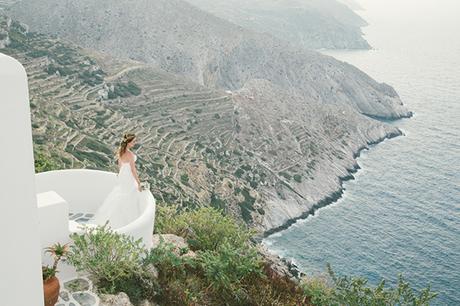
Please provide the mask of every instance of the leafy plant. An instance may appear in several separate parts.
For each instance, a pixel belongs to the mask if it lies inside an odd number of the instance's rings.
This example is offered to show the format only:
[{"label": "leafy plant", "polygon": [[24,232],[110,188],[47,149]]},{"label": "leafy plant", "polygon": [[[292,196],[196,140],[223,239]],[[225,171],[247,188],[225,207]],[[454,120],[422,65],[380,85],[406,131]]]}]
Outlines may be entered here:
[{"label": "leafy plant", "polygon": [[59,243],[56,243],[51,246],[46,248],[45,249],[45,253],[50,253],[54,259],[53,265],[51,267],[49,266],[42,266],[42,273],[43,281],[45,281],[55,276],[58,271],[57,268],[58,264],[60,260],[65,258],[65,257],[68,253],[69,249],[68,244],[63,245]]},{"label": "leafy plant", "polygon": [[181,225],[177,219],[180,212],[180,208],[178,205],[174,204],[169,205],[163,204],[158,203],[156,210],[155,224],[154,233],[172,233],[176,234],[182,231],[187,225],[185,221]]},{"label": "leafy plant", "polygon": [[57,270],[52,268],[53,267],[46,266],[42,266],[42,275],[43,281],[45,281],[55,276],[57,272]]},{"label": "leafy plant", "polygon": [[211,207],[201,207],[194,210],[186,209],[180,210],[179,206],[175,205],[159,205],[157,209],[156,228],[156,233],[169,233],[181,236],[186,239],[192,250],[214,250],[223,242],[228,241],[232,246],[239,247],[246,245],[250,239],[254,234],[254,230],[238,224],[231,216],[224,215],[221,210]]},{"label": "leafy plant", "polygon": [[237,224],[230,216],[226,216],[214,208],[199,208],[195,210],[188,210],[175,205],[160,205],[157,211],[156,232],[173,233],[183,236],[195,252],[195,256],[183,256],[188,252],[188,248],[177,248],[174,244],[165,242],[160,235],[160,245],[146,251],[140,244],[140,239],[135,241],[128,236],[114,232],[107,228],[107,222],[103,227],[87,228],[83,234],[71,234],[76,244],[71,247],[67,259],[79,270],[85,270],[93,276],[100,291],[110,293],[126,292],[132,301],[136,304],[147,298],[165,305],[321,305],[334,306],[361,305],[365,306],[410,305],[418,306],[425,305],[437,295],[428,288],[418,293],[414,292],[401,276],[397,286],[388,289],[383,281],[376,287],[368,286],[365,279],[357,277],[337,277],[328,265],[328,279],[316,278],[304,279],[298,284],[285,275],[281,275],[266,261],[260,256],[250,240],[252,232],[245,227]]},{"label": "leafy plant", "polygon": [[37,173],[46,171],[55,170],[59,168],[59,167],[55,161],[49,157],[44,154],[44,153],[40,151],[36,151],[34,154],[34,160],[35,170]]},{"label": "leafy plant", "polygon": [[215,250],[206,250],[198,253],[198,261],[210,286],[221,294],[224,294],[227,298],[247,299],[247,293],[245,289],[242,285],[245,278],[252,274],[256,274],[258,276],[262,276],[262,262],[254,248],[236,248],[227,241],[225,241]]},{"label": "leafy plant", "polygon": [[191,267],[195,266],[193,259],[188,257],[184,257],[174,252],[175,247],[174,244],[165,242],[162,236],[160,236],[160,242],[158,246],[149,250],[142,262],[144,267],[151,265],[155,266],[159,271],[160,274],[165,274],[166,272],[169,276],[173,276],[176,273],[181,273],[185,272],[185,268],[187,265]]},{"label": "leafy plant", "polygon": [[303,290],[305,295],[310,300],[311,304],[320,306],[325,305],[334,305],[333,289],[326,279],[321,277],[317,277],[307,278],[302,279],[301,286]]},{"label": "leafy plant", "polygon": [[176,234],[185,237],[192,250],[216,250],[223,242],[228,242],[231,246],[239,248],[247,245],[249,240],[253,236],[254,231],[236,223],[236,221],[230,216],[225,215],[220,211],[211,207],[201,207],[195,210],[185,211],[179,214],[176,218],[178,225],[182,225],[176,228]]},{"label": "leafy plant", "polygon": [[125,292],[129,297],[131,302],[135,305],[137,305],[146,299],[149,300],[154,300],[158,293],[160,288],[156,279],[155,279],[144,270],[143,270],[138,273],[134,273],[128,276],[123,277],[119,278],[114,281],[113,290],[109,291],[105,289],[106,292],[113,294],[120,292]]},{"label": "leafy plant", "polygon": [[338,305],[336,306],[349,305],[377,306],[398,305],[416,306],[429,305],[429,301],[436,297],[437,293],[432,292],[429,286],[423,289],[417,294],[404,279],[400,273],[398,276],[398,281],[395,287],[386,287],[383,279],[376,287],[368,286],[368,281],[361,277],[339,276],[335,275],[329,263],[327,267],[329,275],[333,283],[329,285],[324,282],[319,282],[315,279],[308,281],[302,280],[302,286],[306,295],[314,305]]},{"label": "leafy plant", "polygon": [[108,99],[114,99],[118,97],[122,97],[137,96],[141,94],[141,89],[137,84],[132,81],[128,81],[127,83],[123,83],[119,82],[114,84],[113,87],[113,91],[109,91],[108,95]]},{"label": "leafy plant", "polygon": [[150,274],[144,261],[147,252],[141,244],[142,239],[135,240],[130,236],[113,231],[106,222],[103,226],[93,227],[86,227],[82,234],[75,233],[70,235],[75,244],[71,246],[68,256],[68,261],[79,271],[83,270],[91,274],[99,291],[104,293],[115,294],[119,292],[125,292],[133,303],[137,304],[146,299],[153,300],[158,292],[158,284],[155,278]]},{"label": "leafy plant", "polygon": [[202,302],[204,298],[204,284],[197,269],[196,259],[194,257],[180,256],[186,250],[180,249],[179,255],[176,250],[174,244],[167,242],[160,236],[160,242],[158,246],[149,250],[143,261],[143,265],[146,270],[154,266],[158,273],[158,280],[161,285],[158,290],[158,299],[168,305],[199,305],[198,302]]},{"label": "leafy plant", "polygon": [[89,272],[102,287],[106,288],[108,292],[113,292],[116,285],[120,279],[132,277],[134,275],[141,272],[141,260],[144,250],[141,243],[142,239],[135,240],[130,236],[114,232],[108,225],[107,221],[103,226],[93,227],[85,227],[83,234],[74,233],[70,235],[75,244],[70,247],[70,251],[67,257],[68,261],[79,271],[83,270]]}]

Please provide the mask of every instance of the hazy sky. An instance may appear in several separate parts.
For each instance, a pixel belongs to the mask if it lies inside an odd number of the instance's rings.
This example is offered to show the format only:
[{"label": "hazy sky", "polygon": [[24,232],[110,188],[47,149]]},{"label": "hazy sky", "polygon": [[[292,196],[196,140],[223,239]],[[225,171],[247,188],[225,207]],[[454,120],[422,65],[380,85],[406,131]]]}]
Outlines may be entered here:
[{"label": "hazy sky", "polygon": [[[452,52],[460,52],[460,0],[356,0],[365,10],[357,12],[373,26],[364,29],[364,33],[370,35],[369,39],[376,36],[372,34],[377,33],[379,39],[373,43],[370,39],[371,45],[376,48],[383,47],[378,45],[386,40],[391,40],[393,44],[401,46],[400,52],[404,52],[404,46],[407,46],[406,42],[410,41],[412,45],[419,45],[421,49],[420,52],[431,52],[434,56],[438,56],[439,52],[439,48],[448,49]],[[459,65],[460,70],[460,64],[454,61],[452,65]],[[452,57],[456,59],[460,59],[460,57]]]},{"label": "hazy sky", "polygon": [[[460,0],[354,0],[366,9],[372,6],[373,9],[381,9],[382,14],[386,14],[389,17],[394,14],[404,14],[410,18],[409,16],[416,17],[420,20],[429,20],[434,18],[438,19],[444,17],[451,20],[460,16]],[[391,15],[387,14],[391,11]]]}]

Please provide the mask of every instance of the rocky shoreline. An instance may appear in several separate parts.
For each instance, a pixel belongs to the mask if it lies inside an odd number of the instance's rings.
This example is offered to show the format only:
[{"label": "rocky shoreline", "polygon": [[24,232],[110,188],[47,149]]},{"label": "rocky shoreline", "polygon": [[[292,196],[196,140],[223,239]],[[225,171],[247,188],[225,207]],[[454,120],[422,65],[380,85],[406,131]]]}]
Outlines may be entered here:
[{"label": "rocky shoreline", "polygon": [[[275,233],[279,232],[288,228],[299,220],[306,219],[309,215],[314,215],[317,210],[321,208],[334,203],[340,199],[343,195],[344,191],[343,183],[347,181],[355,179],[353,175],[361,168],[357,162],[355,162],[352,169],[348,169],[348,175],[339,177],[340,185],[340,189],[326,196],[315,204],[308,210],[303,213],[299,216],[294,218],[289,219],[284,223],[280,226],[264,231],[260,236],[255,237],[255,241],[260,242],[265,238]],[[380,143],[387,139],[394,138],[400,136],[404,136],[404,133],[400,129],[396,129],[396,131],[389,132],[388,134],[373,141],[369,141],[366,145],[359,147],[357,151],[353,153],[353,159],[358,159],[362,151],[369,148],[369,146],[375,145]],[[403,118],[408,118],[412,117],[412,112],[411,115]]]},{"label": "rocky shoreline", "polygon": [[[361,168],[357,162],[348,171],[348,175],[339,178],[340,182],[340,189],[328,195],[314,205],[307,211],[302,214],[298,217],[290,219],[280,226],[263,232],[261,236],[254,237],[254,240],[259,246],[263,252],[264,257],[268,260],[271,259],[272,265],[274,267],[278,267],[279,272],[284,274],[294,281],[298,281],[301,277],[306,275],[295,263],[293,260],[284,257],[271,251],[261,243],[263,239],[275,233],[279,232],[288,228],[299,220],[305,219],[314,214],[319,209],[334,203],[342,197],[344,190],[343,183],[347,181],[355,179],[354,174]],[[353,160],[359,158],[362,151],[369,148],[369,146],[377,145],[387,139],[391,139],[400,136],[406,136],[400,129],[396,129],[396,132],[390,132],[385,136],[369,142],[365,146],[361,146],[353,155]],[[408,118],[412,117],[412,112],[411,115],[403,118]]]}]

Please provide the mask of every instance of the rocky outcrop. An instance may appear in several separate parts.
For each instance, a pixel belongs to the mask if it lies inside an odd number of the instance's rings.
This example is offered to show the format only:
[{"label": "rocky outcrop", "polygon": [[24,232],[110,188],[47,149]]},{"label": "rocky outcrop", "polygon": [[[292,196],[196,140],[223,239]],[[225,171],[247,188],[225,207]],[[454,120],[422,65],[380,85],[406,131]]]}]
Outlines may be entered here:
[{"label": "rocky outcrop", "polygon": [[103,306],[133,306],[128,296],[123,292],[121,292],[116,295],[102,294],[100,296],[100,305]]},{"label": "rocky outcrop", "polygon": [[[115,295],[105,294],[101,294],[99,295],[100,299],[100,306],[134,306],[131,302],[127,294],[123,292],[121,292]],[[135,306],[157,306],[158,304],[151,302],[147,300],[144,300],[139,304]]]},{"label": "rocky outcrop", "polygon": [[299,268],[291,261],[287,259],[283,258],[278,255],[271,253],[262,243],[257,245],[258,252],[263,258],[270,268],[272,272],[277,274],[280,278],[286,277],[295,282],[298,282],[305,274],[299,270]]},{"label": "rocky outcrop", "polygon": [[159,246],[161,242],[165,243],[166,244],[172,244],[174,247],[173,251],[176,255],[180,256],[191,257],[195,257],[196,255],[194,251],[190,250],[188,244],[183,237],[172,234],[154,234],[152,237],[152,247],[155,248]]},{"label": "rocky outcrop", "polygon": [[[263,204],[255,207],[264,213],[254,215],[254,223],[264,229],[265,235],[286,227],[296,219],[304,217],[317,208],[335,200],[341,195],[342,181],[351,178],[358,167],[355,158],[360,150],[386,138],[401,135],[401,131],[396,128],[365,117],[355,112],[351,107],[343,105],[339,113],[334,105],[326,105],[313,101],[306,101],[303,97],[283,94],[265,81],[260,80],[247,85],[245,89],[233,94],[236,109],[239,113],[238,124],[241,130],[239,139],[246,152],[252,152],[255,160],[270,174],[258,188],[256,198]],[[245,137],[253,132],[258,138]],[[274,103],[275,97],[280,97],[281,103]]]}]

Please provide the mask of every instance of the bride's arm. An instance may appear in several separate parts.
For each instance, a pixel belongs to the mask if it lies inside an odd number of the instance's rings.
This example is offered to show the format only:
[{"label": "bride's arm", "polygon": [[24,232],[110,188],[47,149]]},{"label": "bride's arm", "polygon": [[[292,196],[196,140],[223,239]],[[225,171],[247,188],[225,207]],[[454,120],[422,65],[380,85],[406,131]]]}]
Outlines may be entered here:
[{"label": "bride's arm", "polygon": [[134,159],[131,155],[130,161],[130,165],[131,171],[139,186],[140,186],[140,182],[137,172],[134,161]]}]

